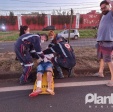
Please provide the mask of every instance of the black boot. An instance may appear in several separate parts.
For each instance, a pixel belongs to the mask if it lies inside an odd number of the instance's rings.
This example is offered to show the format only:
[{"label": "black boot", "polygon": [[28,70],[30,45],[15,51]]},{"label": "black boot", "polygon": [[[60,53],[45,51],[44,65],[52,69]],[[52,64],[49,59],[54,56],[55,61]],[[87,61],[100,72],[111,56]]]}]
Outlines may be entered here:
[{"label": "black boot", "polygon": [[58,67],[55,67],[57,71],[58,75],[55,77],[58,79],[63,79],[64,77],[63,73],[61,68],[57,66]]}]

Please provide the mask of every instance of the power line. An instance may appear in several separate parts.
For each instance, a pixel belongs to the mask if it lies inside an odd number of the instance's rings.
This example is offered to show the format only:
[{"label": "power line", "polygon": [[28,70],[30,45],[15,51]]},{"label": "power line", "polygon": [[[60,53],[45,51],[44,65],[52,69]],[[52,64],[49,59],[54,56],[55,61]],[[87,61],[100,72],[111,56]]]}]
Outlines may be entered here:
[{"label": "power line", "polygon": [[[50,2],[52,3],[44,2],[36,2],[32,1],[32,2],[31,1],[23,0],[17,0],[19,1],[15,0],[9,0],[11,1],[22,2],[33,3],[44,4],[85,4],[96,3],[94,2],[86,2],[82,3],[84,2],[78,3],[72,3],[68,2],[70,3],[64,3],[66,2],[62,3],[64,2],[60,3],[55,2],[57,3],[53,2],[54,3]],[[95,2],[98,3],[100,2]]]},{"label": "power line", "polygon": [[[21,10],[15,9],[16,10],[12,9],[6,10],[5,9],[1,9],[1,11],[51,11],[60,10],[60,9],[56,9],[46,10],[37,10],[35,9],[33,10],[34,9],[30,10],[32,9],[28,10],[22,9]],[[83,9],[87,9],[92,8],[93,10],[93,7],[83,7],[79,8],[72,8],[74,10]],[[71,8],[67,8],[69,9],[61,9],[61,12],[62,11],[66,10],[70,10]],[[94,6],[96,8],[99,6]]]},{"label": "power line", "polygon": [[[66,6],[67,7],[76,6],[80,7],[80,5],[63,5],[61,6],[38,6],[38,7],[61,7]],[[24,5],[24,9],[26,7],[30,7],[31,9],[31,5]],[[91,4],[93,5],[89,5],[92,7],[94,7],[94,4]],[[17,6],[13,5],[15,6],[10,6],[13,7],[17,7]],[[35,6],[33,6],[33,8],[36,7],[37,8],[37,6]],[[88,4],[87,7],[89,6]],[[18,8],[19,7],[21,6],[18,6]],[[21,7],[22,9],[22,6]],[[99,7],[99,6],[98,5],[98,7]]]},{"label": "power line", "polygon": [[[11,8],[15,8],[15,6],[17,10],[19,7],[20,11],[21,9],[30,7],[31,11],[32,10],[34,9],[32,8],[38,8],[38,10],[41,10],[39,9],[41,6],[41,8],[46,7],[48,7],[53,8],[51,7],[58,8],[56,9],[51,9],[49,10],[48,8],[49,12],[50,10],[58,10],[59,7],[60,8],[64,8],[66,6],[66,7],[75,8],[76,6],[76,9],[80,9],[85,8],[83,6],[85,6],[86,9],[88,6],[88,8],[91,7],[91,8],[94,7],[95,8],[100,6],[95,6],[97,7],[93,6],[96,5],[94,3],[96,2],[92,2],[78,3],[53,3],[41,2],[35,2],[31,1],[33,2],[26,0],[17,0],[19,1],[15,0],[11,0],[9,1],[14,1],[19,2],[17,1],[21,2],[30,3],[30,6],[29,4],[25,4],[25,6],[23,3],[20,7],[18,3],[18,6],[17,7],[14,3],[10,5],[10,3],[7,4],[10,6],[8,6],[11,10]],[[34,4],[39,3],[37,5],[40,3],[41,4],[43,4],[39,6],[37,7],[37,6],[31,5],[31,3],[36,3]],[[66,9],[61,9],[64,10],[68,10]],[[45,3],[47,5],[44,6]],[[52,5],[50,4],[54,4],[54,6]],[[40,11],[44,11],[46,10],[42,10]],[[73,5],[68,5],[71,4]],[[81,5],[82,7],[80,8]],[[4,10],[6,9],[1,9]],[[65,5],[63,4],[67,4]],[[22,6],[24,5],[24,7]],[[60,5],[57,5],[58,4]]]},{"label": "power line", "polygon": [[[14,4],[19,5],[16,3],[11,4],[9,3],[1,3],[0,6],[1,4],[8,5],[16,5]],[[69,4],[65,4],[67,5],[63,4],[58,4],[60,5],[54,4],[53,7],[54,5],[61,6],[70,6]],[[50,5],[44,5],[46,4],[41,5],[37,4],[32,4],[32,6],[36,5],[37,7],[37,5],[42,6],[53,6],[49,4]],[[80,5],[79,6],[84,5],[82,4],[70,4],[76,6]],[[89,4],[85,4],[86,5],[96,5],[93,3]],[[28,5],[30,4],[20,4],[23,5]],[[31,6],[31,4],[29,5]]]}]

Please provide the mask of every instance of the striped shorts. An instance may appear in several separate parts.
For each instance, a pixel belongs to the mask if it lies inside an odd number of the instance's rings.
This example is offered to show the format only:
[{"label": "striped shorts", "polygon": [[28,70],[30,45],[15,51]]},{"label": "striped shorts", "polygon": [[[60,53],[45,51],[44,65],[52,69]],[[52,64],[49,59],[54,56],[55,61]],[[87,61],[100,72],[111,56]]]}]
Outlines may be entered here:
[{"label": "striped shorts", "polygon": [[103,62],[111,62],[112,61],[113,51],[112,53],[113,49],[113,42],[99,42],[98,44],[97,55],[99,60],[102,59],[105,61]]}]

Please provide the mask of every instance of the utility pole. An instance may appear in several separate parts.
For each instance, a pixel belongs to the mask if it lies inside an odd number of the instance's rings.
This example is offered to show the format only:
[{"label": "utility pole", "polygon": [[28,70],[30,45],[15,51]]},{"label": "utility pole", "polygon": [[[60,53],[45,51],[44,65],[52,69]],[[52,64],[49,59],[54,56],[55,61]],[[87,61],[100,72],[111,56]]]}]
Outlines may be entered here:
[{"label": "utility pole", "polygon": [[70,21],[70,25],[68,35],[68,44],[70,41],[70,30],[72,27],[72,23],[73,11],[71,7],[71,12]]}]

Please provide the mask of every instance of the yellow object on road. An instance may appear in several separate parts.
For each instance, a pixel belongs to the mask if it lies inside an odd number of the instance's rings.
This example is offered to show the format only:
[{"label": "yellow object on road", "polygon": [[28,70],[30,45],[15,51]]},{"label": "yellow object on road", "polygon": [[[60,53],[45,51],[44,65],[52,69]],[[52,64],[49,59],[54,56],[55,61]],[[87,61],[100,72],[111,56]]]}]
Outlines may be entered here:
[{"label": "yellow object on road", "polygon": [[[47,77],[47,74],[46,71],[42,77],[42,92],[39,94],[50,94],[46,91],[48,87]],[[33,89],[33,91],[35,91],[37,87],[36,84],[37,80],[36,79]],[[52,89],[54,92],[54,81],[52,77],[52,82],[51,87],[52,85]]]}]

